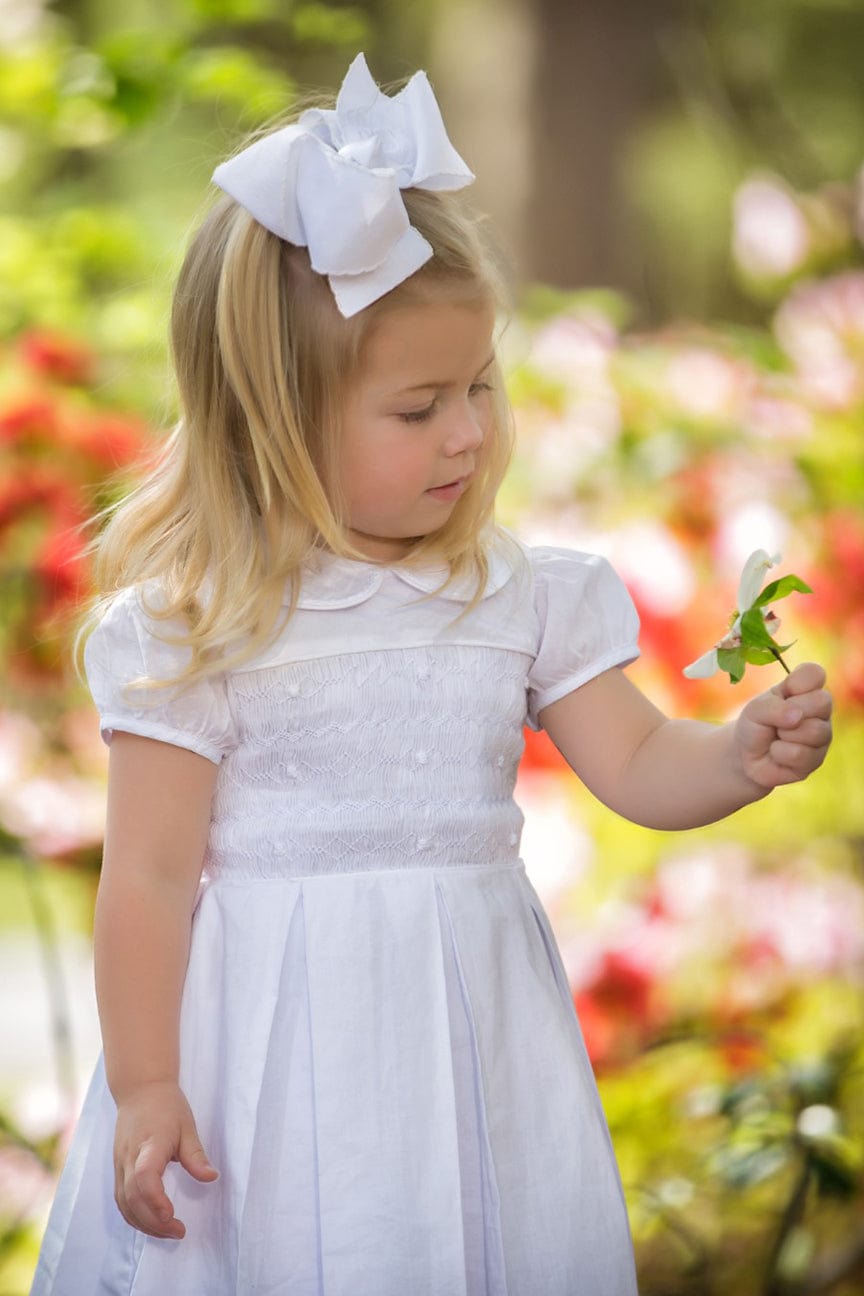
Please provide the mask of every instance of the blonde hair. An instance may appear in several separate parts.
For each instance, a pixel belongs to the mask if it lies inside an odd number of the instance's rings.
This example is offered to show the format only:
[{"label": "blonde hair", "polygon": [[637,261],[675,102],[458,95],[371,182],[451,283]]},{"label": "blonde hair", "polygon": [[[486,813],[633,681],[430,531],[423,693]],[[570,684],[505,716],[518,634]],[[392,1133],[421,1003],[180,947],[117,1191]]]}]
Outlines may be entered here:
[{"label": "blonde hair", "polygon": [[[396,307],[444,300],[468,305],[503,304],[502,278],[475,219],[452,194],[409,189],[402,193],[411,223],[430,242],[434,255],[416,274],[351,319],[340,316],[326,278],[312,271],[307,250],[278,239],[228,196],[219,198],[193,237],[176,283],[171,318],[171,346],[182,416],[141,480],[125,498],[96,515],[92,522],[105,525],[91,544],[96,595],[76,636],[75,655],[80,674],[84,639],[121,590],[155,580],[159,603],[144,610],[156,620],[181,620],[187,632],[164,640],[192,650],[186,668],[173,682],[182,685],[241,665],[271,644],[297,606],[301,565],[319,548],[350,558],[365,558],[350,542],[335,482],[342,398],[362,363],[364,343],[384,313]],[[496,495],[512,450],[512,418],[498,373],[493,379],[493,425],[479,453],[477,471],[443,528],[413,544],[408,563],[433,553],[448,564],[449,579],[476,572],[478,600],[489,572],[486,551]],[[135,685],[157,688],[168,681],[141,679]],[[292,594],[282,622],[287,582]]]}]

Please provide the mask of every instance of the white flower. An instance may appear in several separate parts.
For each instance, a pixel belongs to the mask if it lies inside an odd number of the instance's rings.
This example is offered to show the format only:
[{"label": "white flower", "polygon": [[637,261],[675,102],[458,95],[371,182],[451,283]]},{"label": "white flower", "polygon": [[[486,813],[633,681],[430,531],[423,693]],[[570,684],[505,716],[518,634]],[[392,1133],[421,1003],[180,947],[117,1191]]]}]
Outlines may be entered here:
[{"label": "white flower", "polygon": [[780,553],[770,556],[764,549],[758,549],[748,557],[745,563],[739,583],[737,599],[737,611],[736,626],[740,624],[740,616],[750,608],[761,592],[767,572],[781,561]]},{"label": "white flower", "polygon": [[[765,549],[758,549],[749,556],[744,565],[738,587],[736,614],[727,633],[716,646],[684,668],[683,674],[690,679],[708,678],[720,669],[717,653],[718,649],[732,648],[740,646],[741,617],[751,608],[761,592],[767,572],[781,561],[781,554],[769,555]],[[779,622],[775,622],[772,614],[768,614],[775,629]]]},{"label": "white flower", "polygon": [[716,646],[688,665],[683,670],[683,674],[690,679],[708,678],[720,670]]}]

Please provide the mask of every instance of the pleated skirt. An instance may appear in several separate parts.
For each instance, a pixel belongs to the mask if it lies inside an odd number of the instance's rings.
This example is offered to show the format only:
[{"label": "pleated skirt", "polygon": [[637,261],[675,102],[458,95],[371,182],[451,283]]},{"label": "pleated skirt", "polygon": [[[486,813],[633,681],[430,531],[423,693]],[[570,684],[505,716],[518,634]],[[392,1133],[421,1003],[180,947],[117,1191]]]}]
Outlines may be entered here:
[{"label": "pleated skirt", "polygon": [[69,1153],[44,1238],[32,1296],[539,1296],[636,1296],[633,1255],[623,1195],[604,1115],[549,922],[521,863],[382,870],[311,877],[219,879],[204,886],[196,911],[181,1017],[181,1084],[190,1101],[204,1147],[221,1174],[216,1184],[197,1184],[175,1163],[166,1170],[166,1188],[188,1232],[180,1242],[152,1238],[127,1226],[114,1204],[112,1149],[116,1109],[98,1064]]}]

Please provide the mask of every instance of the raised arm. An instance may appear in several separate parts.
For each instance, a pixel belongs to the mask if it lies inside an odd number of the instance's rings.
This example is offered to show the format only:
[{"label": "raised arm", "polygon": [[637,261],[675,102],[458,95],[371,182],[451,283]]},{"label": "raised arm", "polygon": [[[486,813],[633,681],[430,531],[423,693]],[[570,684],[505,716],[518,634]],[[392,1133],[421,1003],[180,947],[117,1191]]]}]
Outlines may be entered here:
[{"label": "raised arm", "polygon": [[822,668],[812,663],[800,666],[778,685],[748,702],[737,720],[724,725],[666,718],[617,668],[608,670],[540,712],[539,720],[574,771],[601,801],[631,821],[655,829],[686,829],[713,822],[766,795],[773,787],[803,779],[822,763],[831,739],[831,702]]},{"label": "raised arm", "polygon": [[108,1083],[118,1108],[115,1148],[115,1193],[118,1206],[129,1224],[153,1236],[179,1238],[186,1232],[163,1188],[162,1175],[168,1160],[179,1160],[192,1176],[205,1182],[217,1178],[200,1145],[191,1113],[178,1084],[180,1003],[188,956],[191,917],[205,848],[217,766],[205,757],[171,744],[119,731],[113,737],[109,762],[108,805],[104,858],[96,905],[95,936],[96,985]]}]

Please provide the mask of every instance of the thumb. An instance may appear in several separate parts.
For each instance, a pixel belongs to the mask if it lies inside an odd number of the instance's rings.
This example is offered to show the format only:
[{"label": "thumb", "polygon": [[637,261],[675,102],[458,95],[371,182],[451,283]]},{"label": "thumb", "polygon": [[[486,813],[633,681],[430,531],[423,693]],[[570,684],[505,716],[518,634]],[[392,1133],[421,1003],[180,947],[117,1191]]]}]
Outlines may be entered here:
[{"label": "thumb", "polygon": [[177,1159],[182,1166],[192,1177],[201,1182],[210,1182],[218,1178],[218,1171],[211,1164],[201,1144],[194,1121],[190,1119],[183,1126],[178,1150]]}]

